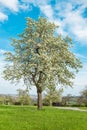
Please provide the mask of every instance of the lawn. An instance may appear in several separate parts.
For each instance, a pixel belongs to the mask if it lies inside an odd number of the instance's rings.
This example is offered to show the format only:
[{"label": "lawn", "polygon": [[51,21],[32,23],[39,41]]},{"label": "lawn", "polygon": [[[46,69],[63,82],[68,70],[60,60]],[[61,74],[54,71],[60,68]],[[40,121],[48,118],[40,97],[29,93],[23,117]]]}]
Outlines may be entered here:
[{"label": "lawn", "polygon": [[87,110],[87,107],[80,107],[80,109],[85,110]]},{"label": "lawn", "polygon": [[87,112],[83,112],[68,110],[59,110],[61,109],[46,107],[42,109],[44,110],[38,110],[34,107],[20,106],[0,106],[0,130],[87,130]]}]

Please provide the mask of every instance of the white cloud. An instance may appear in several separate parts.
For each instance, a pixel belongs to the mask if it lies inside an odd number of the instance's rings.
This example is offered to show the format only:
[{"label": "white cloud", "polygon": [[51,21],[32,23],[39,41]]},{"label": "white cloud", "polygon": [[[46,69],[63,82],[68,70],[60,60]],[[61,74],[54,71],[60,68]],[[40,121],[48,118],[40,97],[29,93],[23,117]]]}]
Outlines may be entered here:
[{"label": "white cloud", "polygon": [[45,0],[41,1],[37,0],[22,0],[22,2],[29,4],[33,4],[33,5],[38,7],[39,9],[40,7],[40,11],[48,18],[48,20],[52,18],[53,18],[53,12],[54,14],[52,7],[50,3],[50,0]]},{"label": "white cloud", "polygon": [[48,19],[52,19],[53,17],[53,10],[51,6],[52,5],[40,5],[40,8],[41,10]]},{"label": "white cloud", "polygon": [[20,9],[25,11],[28,10],[28,11],[32,9],[32,7],[27,4],[21,4],[23,5],[19,5]]},{"label": "white cloud", "polygon": [[[84,18],[83,15],[85,8],[87,8],[87,1],[81,1],[77,2],[79,1],[75,2],[74,0],[72,1],[64,2],[60,2],[56,4],[55,9],[56,10],[54,10],[56,15],[58,19],[56,20],[61,19],[60,23],[64,26],[61,26],[62,33],[65,33],[68,32],[68,34],[72,34],[74,37],[76,39],[82,43],[83,44],[87,44],[87,18]],[[78,4],[80,5],[77,5]],[[66,29],[66,32],[65,31]]]},{"label": "white cloud", "polygon": [[3,21],[8,19],[8,16],[5,14],[1,12],[0,13],[0,21]]},{"label": "white cloud", "polygon": [[80,13],[81,12],[77,12],[73,11],[72,12],[68,12],[68,13],[65,19],[64,20],[65,27],[67,24],[68,26],[69,30],[68,28],[69,32],[71,32],[76,38],[77,39],[81,41],[86,41],[87,39],[87,26],[86,22],[87,24],[87,19],[84,19]]},{"label": "white cloud", "polygon": [[18,11],[18,7],[19,3],[18,0],[0,0],[0,4],[5,7],[13,11],[17,12]]},{"label": "white cloud", "polygon": [[24,2],[28,4],[29,2],[29,4],[33,4],[34,6],[38,6],[39,7],[41,5],[45,5],[49,3],[50,3],[51,0],[42,0],[44,1],[38,0],[22,0],[22,2]]},{"label": "white cloud", "polygon": [[0,49],[0,54],[3,55],[6,51],[2,49]]},{"label": "white cloud", "polygon": [[[8,14],[8,10],[13,13],[17,12],[15,13],[17,13],[21,10],[31,10],[30,6],[28,4],[24,3],[22,3],[18,0],[0,0],[0,21],[3,21],[8,19]],[[5,11],[6,9],[7,11],[7,12]],[[2,13],[3,12],[5,13]]]}]

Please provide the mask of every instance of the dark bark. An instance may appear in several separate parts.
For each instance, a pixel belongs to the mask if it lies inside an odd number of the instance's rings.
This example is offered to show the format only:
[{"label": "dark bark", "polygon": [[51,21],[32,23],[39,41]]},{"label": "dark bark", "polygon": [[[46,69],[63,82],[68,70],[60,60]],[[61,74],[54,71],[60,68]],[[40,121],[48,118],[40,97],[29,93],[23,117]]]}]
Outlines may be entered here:
[{"label": "dark bark", "polygon": [[37,109],[40,109],[38,110],[42,109],[43,104],[42,103],[42,92],[43,91],[37,90]]},{"label": "dark bark", "polygon": [[37,68],[35,68],[35,72],[36,73],[32,74],[32,79],[37,89],[37,107],[38,109],[42,109],[43,104],[42,103],[42,87],[39,86],[40,81],[41,83],[42,75],[42,71],[39,72],[39,79],[37,80],[35,79],[37,71]]}]

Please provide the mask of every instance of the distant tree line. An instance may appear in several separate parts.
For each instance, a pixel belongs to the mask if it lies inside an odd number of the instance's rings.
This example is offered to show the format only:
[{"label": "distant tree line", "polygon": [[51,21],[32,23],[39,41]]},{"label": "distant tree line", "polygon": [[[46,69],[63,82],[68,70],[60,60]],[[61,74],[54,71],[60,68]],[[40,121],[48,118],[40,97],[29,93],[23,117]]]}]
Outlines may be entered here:
[{"label": "distant tree line", "polygon": [[[50,89],[47,89],[44,96],[43,97],[43,105],[46,106],[78,106],[76,107],[80,106],[84,106],[87,107],[87,87],[85,87],[85,89],[81,91],[79,96],[73,96],[69,94],[66,96],[62,96],[63,90],[61,89],[57,90],[57,89],[51,86],[51,87],[48,88]],[[17,95],[0,95],[0,105],[37,105],[37,97],[35,96],[31,96],[29,95],[29,91],[25,89],[26,90],[20,89],[17,90]]]},{"label": "distant tree line", "polygon": [[29,105],[31,103],[31,99],[29,95],[27,90],[18,89],[18,91],[17,89],[18,94],[14,96],[10,95],[0,95],[0,104],[5,105],[3,104],[8,105]]}]

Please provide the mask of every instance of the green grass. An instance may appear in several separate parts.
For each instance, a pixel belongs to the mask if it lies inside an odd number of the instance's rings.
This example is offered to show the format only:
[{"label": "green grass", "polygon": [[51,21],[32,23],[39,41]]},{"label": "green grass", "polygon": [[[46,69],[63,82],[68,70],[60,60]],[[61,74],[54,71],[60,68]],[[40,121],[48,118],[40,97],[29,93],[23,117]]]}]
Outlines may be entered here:
[{"label": "green grass", "polygon": [[78,107],[83,110],[87,110],[87,107]]},{"label": "green grass", "polygon": [[60,110],[56,108],[45,107],[43,110],[38,110],[34,107],[29,107],[23,106],[25,107],[19,106],[0,106],[0,130],[87,130],[87,112],[83,112],[68,110]]}]

